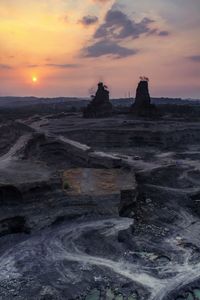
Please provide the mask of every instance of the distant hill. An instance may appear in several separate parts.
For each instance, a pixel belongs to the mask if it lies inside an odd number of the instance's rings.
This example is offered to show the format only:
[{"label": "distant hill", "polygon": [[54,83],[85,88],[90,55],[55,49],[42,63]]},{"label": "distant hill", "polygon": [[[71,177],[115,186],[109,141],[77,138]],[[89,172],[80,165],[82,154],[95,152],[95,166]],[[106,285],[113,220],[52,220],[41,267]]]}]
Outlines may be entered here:
[{"label": "distant hill", "polygon": [[[151,98],[152,103],[156,105],[200,105],[200,100],[196,99],[190,99],[172,98],[166,98],[162,97],[164,98]],[[134,102],[134,98],[129,98],[127,99],[115,99],[111,100],[113,104],[113,105],[118,106],[129,106]]]},{"label": "distant hill", "polygon": [[[86,106],[90,100],[89,98],[64,97],[52,98],[48,98],[26,97],[0,97],[0,108],[16,108],[39,105],[40,106],[45,106],[49,105],[52,106],[50,107],[55,106],[56,109],[58,105],[60,106],[80,108]],[[191,99],[171,98],[152,98],[152,103],[159,105],[165,105],[169,104],[174,105],[200,105],[200,100],[196,99]],[[114,106],[122,106],[126,107],[131,105],[134,101],[134,99],[132,98],[120,98],[118,99],[112,99],[111,102],[112,102]]]},{"label": "distant hill", "polygon": [[70,105],[74,104],[77,105],[82,105],[83,100],[82,98],[70,97],[63,97],[51,98],[47,98],[27,97],[0,97],[0,107],[14,107],[38,105],[43,105],[43,104],[47,105],[47,104],[51,105],[62,104],[64,103]]}]

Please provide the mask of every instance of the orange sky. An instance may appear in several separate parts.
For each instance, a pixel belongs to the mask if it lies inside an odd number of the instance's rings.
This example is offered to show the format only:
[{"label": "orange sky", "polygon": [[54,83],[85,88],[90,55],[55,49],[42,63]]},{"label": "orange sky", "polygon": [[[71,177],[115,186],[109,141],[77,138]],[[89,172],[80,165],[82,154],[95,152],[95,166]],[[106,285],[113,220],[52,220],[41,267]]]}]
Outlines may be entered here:
[{"label": "orange sky", "polygon": [[[104,80],[109,87],[113,97],[123,97],[129,90],[133,95],[139,76],[144,75],[150,77],[152,96],[167,96],[200,98],[199,80],[200,76],[199,26],[200,0],[154,0],[150,1],[142,0],[117,0],[27,0],[0,0],[0,95],[17,95],[22,96],[29,95],[54,97],[55,96],[88,96],[91,88],[95,87],[98,80]],[[37,78],[34,84],[33,77]]]}]

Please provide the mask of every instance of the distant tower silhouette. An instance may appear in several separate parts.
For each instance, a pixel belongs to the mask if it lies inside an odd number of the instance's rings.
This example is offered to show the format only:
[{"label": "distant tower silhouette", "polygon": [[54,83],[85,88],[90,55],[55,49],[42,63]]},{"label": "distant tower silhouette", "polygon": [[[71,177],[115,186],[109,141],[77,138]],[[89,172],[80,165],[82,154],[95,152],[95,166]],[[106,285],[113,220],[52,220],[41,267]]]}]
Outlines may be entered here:
[{"label": "distant tower silhouette", "polygon": [[151,103],[151,100],[149,92],[148,82],[149,82],[148,78],[144,77],[140,77],[140,81],[137,88],[136,92],[135,105],[134,103],[135,107],[146,109],[144,108],[148,108]]},{"label": "distant tower silhouette", "polygon": [[149,81],[148,77],[142,76],[141,75],[136,92],[135,102],[134,103],[131,107],[131,113],[133,113],[137,115],[142,116],[155,115],[156,111],[156,107],[155,106],[151,104],[151,100],[149,92],[149,88],[148,83],[149,85]]},{"label": "distant tower silhouette", "polygon": [[109,92],[107,86],[102,83],[104,82],[99,82],[98,84],[98,88],[96,92],[95,96],[92,96],[92,100],[84,110],[83,115],[83,116],[87,118],[104,117],[110,116],[112,113],[112,105],[109,100]]}]

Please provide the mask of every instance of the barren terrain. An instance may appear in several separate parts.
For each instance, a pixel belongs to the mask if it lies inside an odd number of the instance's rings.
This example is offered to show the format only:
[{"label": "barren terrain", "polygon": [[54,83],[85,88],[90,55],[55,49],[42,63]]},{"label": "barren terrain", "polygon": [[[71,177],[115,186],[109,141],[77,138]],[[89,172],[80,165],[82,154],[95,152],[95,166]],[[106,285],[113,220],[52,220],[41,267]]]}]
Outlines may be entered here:
[{"label": "barren terrain", "polygon": [[117,114],[107,119],[84,119],[79,112],[60,114],[56,113],[21,116],[16,114],[12,120],[3,119],[0,125],[1,140],[0,153],[0,254],[1,258],[0,271],[0,299],[84,299],[88,300],[109,299],[149,300],[200,299],[200,137],[200,120],[187,120],[182,116],[163,116],[157,119],[138,119],[126,114]]}]

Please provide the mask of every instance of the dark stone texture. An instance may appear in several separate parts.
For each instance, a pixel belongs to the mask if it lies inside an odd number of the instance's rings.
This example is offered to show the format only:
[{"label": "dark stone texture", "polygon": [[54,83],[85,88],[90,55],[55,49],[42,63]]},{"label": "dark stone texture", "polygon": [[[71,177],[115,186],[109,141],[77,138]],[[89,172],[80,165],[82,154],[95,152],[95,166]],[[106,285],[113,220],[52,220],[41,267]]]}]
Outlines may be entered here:
[{"label": "dark stone texture", "polygon": [[149,108],[149,107],[151,103],[151,99],[150,97],[148,85],[148,81],[144,80],[141,80],[138,85],[136,92],[135,106],[139,108]]},{"label": "dark stone texture", "polygon": [[19,203],[23,201],[23,199],[22,195],[18,189],[14,186],[10,185],[1,185],[0,183],[0,205],[6,204],[10,204],[8,205]]},{"label": "dark stone texture", "polygon": [[146,77],[145,79],[141,78],[136,91],[136,95],[134,104],[131,107],[131,113],[132,113],[139,116],[154,116],[158,113],[157,112],[155,105],[152,105],[151,102],[150,94],[149,93],[148,80]]},{"label": "dark stone texture", "polygon": [[21,232],[26,233],[30,233],[30,231],[26,224],[26,220],[25,217],[21,216],[15,216],[15,217],[4,219],[0,221],[0,237],[8,234],[21,233]]},{"label": "dark stone texture", "polygon": [[108,91],[106,86],[101,82],[99,82],[97,91],[91,102],[89,104],[84,110],[83,115],[86,118],[106,117],[110,116],[112,113],[112,105],[109,100],[109,91]]},{"label": "dark stone texture", "polygon": [[133,211],[133,209],[135,205],[137,194],[137,190],[135,189],[131,189],[127,190],[122,190],[121,192],[121,196],[119,208],[119,215],[122,217],[132,217]]}]

